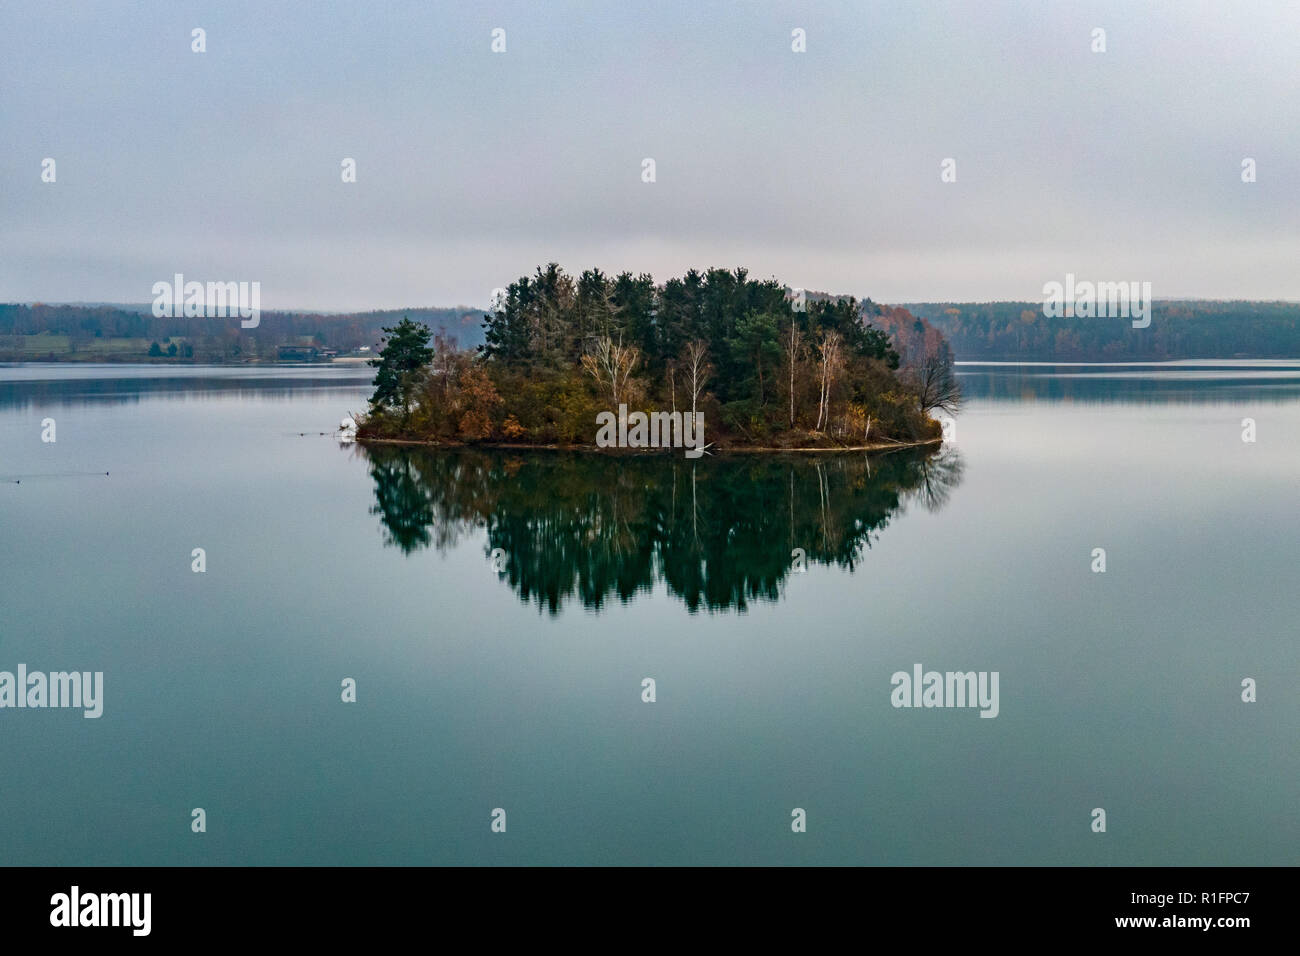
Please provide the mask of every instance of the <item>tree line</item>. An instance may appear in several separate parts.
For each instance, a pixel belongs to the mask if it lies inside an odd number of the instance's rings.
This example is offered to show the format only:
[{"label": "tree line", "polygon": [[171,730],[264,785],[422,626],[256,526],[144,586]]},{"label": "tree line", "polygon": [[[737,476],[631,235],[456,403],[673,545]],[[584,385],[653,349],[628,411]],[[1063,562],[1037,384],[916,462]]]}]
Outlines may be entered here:
[{"label": "tree line", "polygon": [[[384,327],[405,315],[473,343],[480,342],[479,311],[461,307],[334,313],[263,311],[259,327],[244,330],[238,321],[200,317],[155,317],[149,306],[29,304],[0,304],[0,360],[61,360],[90,357],[132,361],[145,357],[207,363],[275,361],[279,345],[313,346],[348,351],[380,344]],[[67,343],[48,351],[42,345],[47,336],[66,337]],[[113,340],[136,340],[136,351],[108,347]],[[168,344],[174,339],[179,343],[176,353],[169,353]],[[161,347],[156,351],[151,348],[156,341]]]},{"label": "tree line", "polygon": [[960,360],[1102,361],[1203,359],[1208,358],[1295,358],[1300,355],[1300,304],[1285,302],[1166,300],[1153,303],[1150,326],[1140,330],[1124,319],[1076,317],[1047,318],[1041,302],[917,303],[905,306],[910,312],[927,320],[943,332]]}]

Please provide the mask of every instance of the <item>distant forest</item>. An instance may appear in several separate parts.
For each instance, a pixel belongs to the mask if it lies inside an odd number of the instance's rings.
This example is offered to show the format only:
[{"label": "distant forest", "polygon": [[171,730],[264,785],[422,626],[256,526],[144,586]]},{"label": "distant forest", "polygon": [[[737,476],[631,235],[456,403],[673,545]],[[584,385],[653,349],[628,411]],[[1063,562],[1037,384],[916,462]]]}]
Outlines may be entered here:
[{"label": "distant forest", "polygon": [[[1231,301],[1155,301],[1150,328],[1136,329],[1125,319],[1045,318],[1041,302],[916,303],[890,307],[866,301],[863,305],[877,316],[873,323],[892,332],[918,317],[944,334],[957,361],[1159,361],[1198,358],[1300,358],[1300,303]],[[377,351],[385,328],[406,316],[469,349],[484,344],[483,310],[466,307],[401,309],[337,314],[263,311],[259,328],[242,330],[238,321],[206,318],[154,318],[148,305],[55,305],[37,304],[0,304],[0,361],[161,361],[215,363],[277,360],[280,345],[351,352],[365,345]]]},{"label": "distant forest", "polygon": [[280,346],[334,350],[344,354],[368,345],[377,352],[385,327],[406,315],[471,346],[482,342],[482,310],[467,308],[426,308],[334,314],[262,311],[258,328],[242,329],[238,319],[154,317],[150,305],[53,305],[37,304],[0,304],[0,361],[168,361],[198,363],[219,363],[278,360]]},{"label": "distant forest", "polygon": [[1041,302],[939,303],[910,303],[903,308],[937,326],[947,337],[958,360],[1021,361],[1157,361],[1211,358],[1300,358],[1300,303],[1234,301],[1158,300],[1153,304],[1149,328],[1136,329],[1124,318],[1045,318]]}]

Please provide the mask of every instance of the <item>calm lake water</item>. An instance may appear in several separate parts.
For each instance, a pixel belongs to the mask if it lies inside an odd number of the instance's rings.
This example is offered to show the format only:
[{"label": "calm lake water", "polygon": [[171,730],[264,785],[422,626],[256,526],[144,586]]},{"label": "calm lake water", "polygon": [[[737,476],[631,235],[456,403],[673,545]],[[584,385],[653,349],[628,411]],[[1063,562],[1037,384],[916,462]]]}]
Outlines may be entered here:
[{"label": "calm lake water", "polygon": [[[1300,712],[1296,574],[1300,529],[1300,363],[1230,361],[1159,366],[962,366],[970,398],[942,454],[618,459],[571,453],[364,451],[327,435],[369,393],[367,368],[0,367],[0,671],[103,671],[103,717],[85,720],[80,710],[0,709],[0,864],[1295,864],[1300,846]],[[891,675],[924,670],[999,672],[997,718],[970,708],[893,708]],[[1257,680],[1258,703],[1242,702],[1242,679]],[[490,832],[493,809],[506,810],[507,833]],[[807,833],[791,832],[792,809],[806,810]],[[195,807],[206,810],[207,833],[190,832]],[[1106,549],[1106,573],[1092,573],[1093,548]],[[356,680],[357,702],[341,702],[343,679]],[[1095,807],[1107,811],[1107,832],[1090,830]],[[191,571],[193,548],[206,549],[206,572]],[[654,678],[656,701],[642,702],[642,679]],[[56,442],[41,441],[45,418],[55,419]],[[1257,441],[1243,442],[1243,418],[1254,419]]]}]

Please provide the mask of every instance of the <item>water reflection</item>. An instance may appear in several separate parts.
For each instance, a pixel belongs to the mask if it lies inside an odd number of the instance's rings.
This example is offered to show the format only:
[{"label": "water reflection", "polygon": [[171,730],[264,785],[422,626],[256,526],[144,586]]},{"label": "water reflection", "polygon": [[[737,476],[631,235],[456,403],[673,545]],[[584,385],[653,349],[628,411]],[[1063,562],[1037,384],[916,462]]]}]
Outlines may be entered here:
[{"label": "water reflection", "polygon": [[808,566],[819,564],[855,569],[883,528],[911,502],[930,510],[941,509],[961,479],[962,465],[955,451],[806,456],[727,455],[699,462],[664,456],[609,456],[585,453],[415,449],[390,446],[352,446],[368,463],[386,543],[409,553],[425,548],[450,549],[465,534],[486,531],[486,557],[496,562],[500,576],[522,599],[555,614],[571,599],[597,611],[614,596],[624,602],[661,582],[692,610],[746,609],[751,600],[777,601],[800,548]]}]

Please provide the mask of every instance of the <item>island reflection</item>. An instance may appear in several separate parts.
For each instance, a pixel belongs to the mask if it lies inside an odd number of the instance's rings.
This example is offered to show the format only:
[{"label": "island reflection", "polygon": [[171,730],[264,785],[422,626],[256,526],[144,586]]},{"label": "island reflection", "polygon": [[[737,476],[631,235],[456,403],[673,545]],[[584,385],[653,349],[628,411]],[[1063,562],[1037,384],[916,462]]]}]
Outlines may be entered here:
[{"label": "island reflection", "polygon": [[746,610],[752,600],[776,602],[796,560],[792,552],[802,548],[807,566],[836,565],[854,571],[889,520],[910,504],[938,511],[961,480],[962,464],[955,451],[902,450],[885,454],[781,455],[733,455],[694,461],[663,455],[614,456],[560,451],[449,450],[355,445],[369,467],[385,543],[408,553],[432,547],[445,552],[466,535],[486,531],[485,557],[521,599],[555,614],[571,599],[597,611],[613,596],[625,602],[661,582],[692,611]]}]

